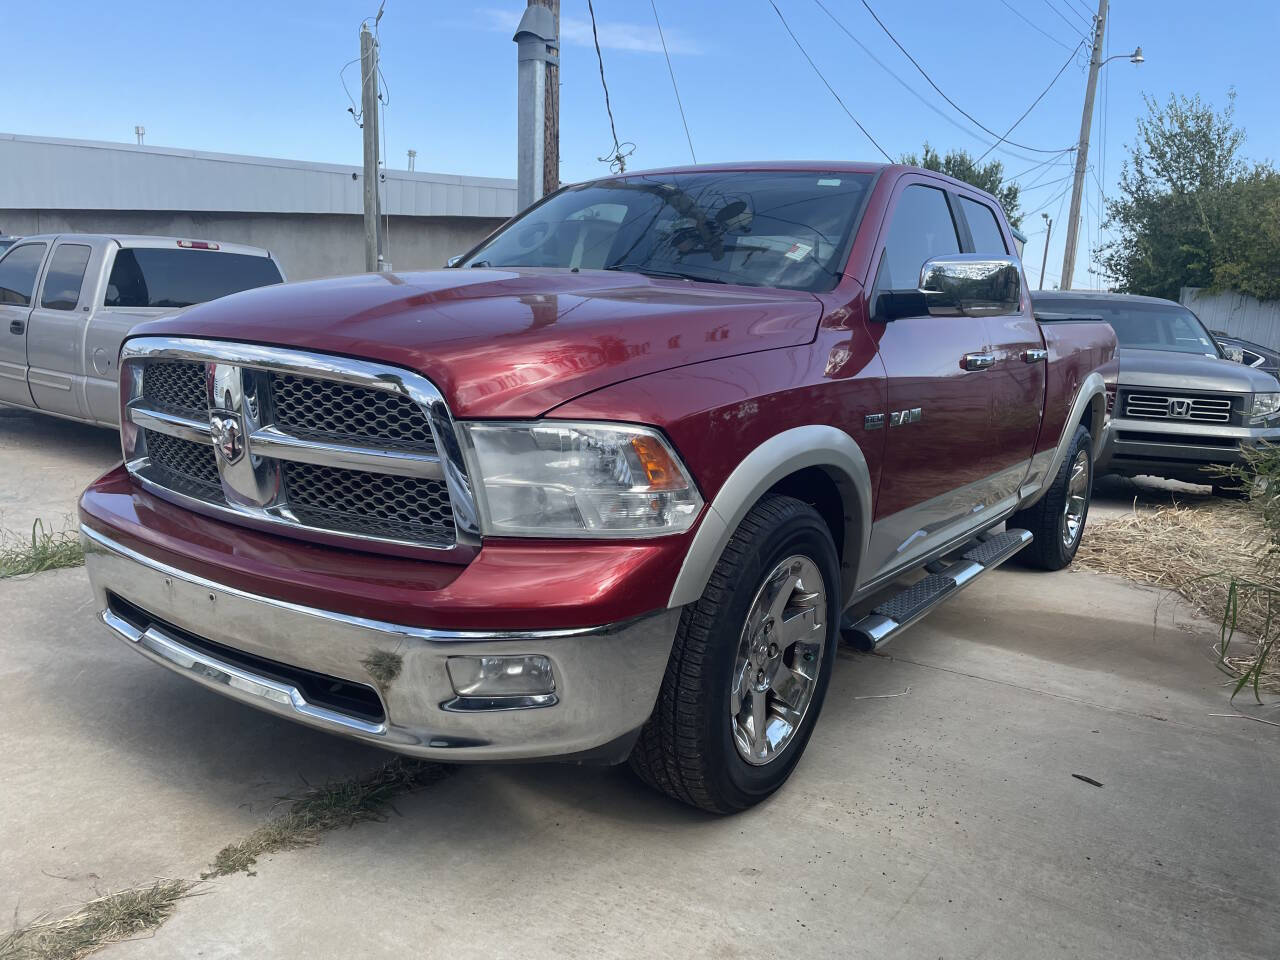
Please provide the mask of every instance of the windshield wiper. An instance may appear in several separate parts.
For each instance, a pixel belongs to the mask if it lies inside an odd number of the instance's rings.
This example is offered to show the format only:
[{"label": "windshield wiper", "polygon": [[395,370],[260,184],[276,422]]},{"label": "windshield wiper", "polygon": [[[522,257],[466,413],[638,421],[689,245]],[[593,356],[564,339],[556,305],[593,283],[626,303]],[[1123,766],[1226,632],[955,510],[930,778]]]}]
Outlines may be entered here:
[{"label": "windshield wiper", "polygon": [[647,276],[659,278],[681,279],[695,281],[724,284],[728,282],[721,278],[673,270],[651,268],[642,264],[632,263],[611,264],[602,268],[607,271],[632,272]]}]

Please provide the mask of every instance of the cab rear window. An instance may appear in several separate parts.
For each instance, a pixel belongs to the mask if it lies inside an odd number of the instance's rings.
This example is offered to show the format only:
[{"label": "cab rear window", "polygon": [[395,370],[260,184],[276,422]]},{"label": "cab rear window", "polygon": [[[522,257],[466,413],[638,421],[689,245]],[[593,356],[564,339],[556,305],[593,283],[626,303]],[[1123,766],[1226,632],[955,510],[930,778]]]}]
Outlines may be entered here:
[{"label": "cab rear window", "polygon": [[118,251],[109,279],[104,302],[107,307],[145,307],[178,308],[204,302],[244,290],[281,282],[282,278],[274,261],[267,257],[201,250],[152,248],[129,248]]}]

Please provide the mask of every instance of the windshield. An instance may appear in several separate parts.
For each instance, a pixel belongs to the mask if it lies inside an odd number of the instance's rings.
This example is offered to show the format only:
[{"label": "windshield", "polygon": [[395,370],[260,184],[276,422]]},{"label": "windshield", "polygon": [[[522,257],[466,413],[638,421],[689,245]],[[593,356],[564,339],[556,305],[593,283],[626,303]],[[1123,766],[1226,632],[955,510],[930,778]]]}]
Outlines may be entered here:
[{"label": "windshield", "polygon": [[1035,297],[1033,302],[1036,312],[1100,316],[1113,327],[1120,347],[1180,352],[1220,357],[1219,348],[1199,320],[1190,310],[1173,303],[1168,304],[1068,298],[1059,299]]},{"label": "windshield", "polygon": [[621,177],[566,188],[514,221],[458,264],[462,267],[549,267],[616,270],[713,282],[759,285],[801,290],[827,290],[835,287],[871,178],[869,174],[806,172],[729,172],[721,171]]}]

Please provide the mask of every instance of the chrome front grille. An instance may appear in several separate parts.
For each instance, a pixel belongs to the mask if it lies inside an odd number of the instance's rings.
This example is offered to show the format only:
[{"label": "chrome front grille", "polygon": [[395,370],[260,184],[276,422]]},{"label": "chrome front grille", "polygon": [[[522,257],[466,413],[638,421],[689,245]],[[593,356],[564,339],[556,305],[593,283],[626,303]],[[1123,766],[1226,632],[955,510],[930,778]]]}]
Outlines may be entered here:
[{"label": "chrome front grille", "polygon": [[1131,418],[1161,420],[1180,420],[1198,422],[1226,424],[1232,422],[1233,402],[1232,397],[1198,395],[1128,392],[1125,399],[1125,416]]},{"label": "chrome front grille", "polygon": [[394,367],[285,349],[187,339],[141,338],[126,342],[121,363],[122,432],[128,469],[150,489],[193,509],[303,538],[380,549],[472,550],[478,545],[474,505],[451,419],[438,390],[421,376]]}]

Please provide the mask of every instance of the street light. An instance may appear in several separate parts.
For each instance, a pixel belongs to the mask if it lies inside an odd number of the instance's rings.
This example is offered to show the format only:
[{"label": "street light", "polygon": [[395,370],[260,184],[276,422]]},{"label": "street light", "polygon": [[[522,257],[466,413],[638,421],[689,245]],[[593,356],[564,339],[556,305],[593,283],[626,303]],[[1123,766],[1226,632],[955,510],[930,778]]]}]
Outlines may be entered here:
[{"label": "street light", "polygon": [[1139,46],[1130,54],[1118,54],[1107,58],[1098,65],[1100,67],[1114,60],[1127,58],[1131,63],[1140,64],[1145,61],[1141,46]]}]

